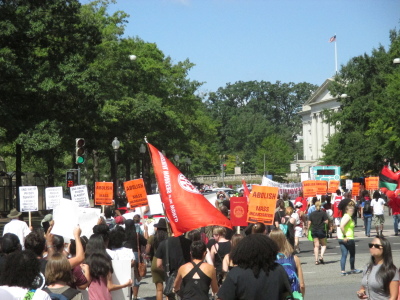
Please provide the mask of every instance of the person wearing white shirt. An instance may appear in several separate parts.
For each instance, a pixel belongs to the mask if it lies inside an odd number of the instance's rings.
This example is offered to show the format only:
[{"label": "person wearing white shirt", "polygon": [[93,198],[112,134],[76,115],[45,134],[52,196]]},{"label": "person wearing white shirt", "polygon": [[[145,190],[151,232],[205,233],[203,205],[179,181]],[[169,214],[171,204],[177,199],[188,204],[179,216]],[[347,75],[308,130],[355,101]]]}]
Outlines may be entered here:
[{"label": "person wearing white shirt", "polygon": [[383,229],[385,220],[384,217],[384,209],[385,201],[381,198],[380,197],[380,193],[376,190],[373,194],[373,198],[371,201],[371,206],[373,209],[373,224],[375,225],[376,231],[378,236],[382,236],[383,238]]},{"label": "person wearing white shirt", "polygon": [[6,216],[11,219],[10,222],[5,225],[3,231],[3,236],[7,233],[12,233],[18,236],[19,239],[23,250],[25,249],[24,247],[25,237],[30,233],[32,229],[27,226],[26,222],[22,221],[21,222],[18,218],[22,213],[17,211],[15,208],[10,211],[10,213]]}]

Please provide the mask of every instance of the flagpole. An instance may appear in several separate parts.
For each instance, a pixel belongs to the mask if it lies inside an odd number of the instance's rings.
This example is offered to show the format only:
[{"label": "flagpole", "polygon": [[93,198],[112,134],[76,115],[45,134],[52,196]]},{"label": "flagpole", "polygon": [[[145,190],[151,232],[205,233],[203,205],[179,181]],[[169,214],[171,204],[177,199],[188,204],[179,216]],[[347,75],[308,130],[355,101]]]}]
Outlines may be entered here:
[{"label": "flagpole", "polygon": [[[337,55],[337,45],[336,38],[335,39],[335,72],[336,70],[335,74],[337,75],[338,74],[338,70]],[[336,33],[335,36],[336,37]]]}]

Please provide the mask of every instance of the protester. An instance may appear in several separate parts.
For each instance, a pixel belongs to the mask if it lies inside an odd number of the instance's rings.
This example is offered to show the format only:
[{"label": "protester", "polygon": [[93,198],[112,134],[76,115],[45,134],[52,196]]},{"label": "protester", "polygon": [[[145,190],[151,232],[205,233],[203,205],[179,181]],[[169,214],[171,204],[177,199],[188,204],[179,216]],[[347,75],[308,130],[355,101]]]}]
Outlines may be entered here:
[{"label": "protester", "polygon": [[[311,234],[313,239],[314,245],[315,265],[324,264],[323,258],[326,248],[326,231],[325,227],[328,223],[328,218],[326,212],[321,210],[321,204],[318,200],[315,204],[316,210],[309,215],[309,219],[308,224],[309,230],[311,230]],[[319,256],[319,249],[321,245],[321,252]]]},{"label": "protester", "polygon": [[175,292],[180,295],[182,300],[209,300],[208,293],[211,285],[212,292],[215,293],[218,291],[218,285],[216,277],[216,272],[213,266],[207,263],[203,262],[207,252],[207,247],[203,241],[194,241],[191,245],[190,249],[191,257],[191,262],[185,264],[179,268],[174,285]]},{"label": "protester", "polygon": [[45,284],[45,270],[47,262],[47,260],[43,258],[43,254],[45,250],[45,246],[46,240],[42,228],[37,228],[32,231],[32,232],[28,234],[25,240],[25,249],[33,251],[35,253],[40,265],[40,275],[37,279],[37,287],[39,288],[43,288]]},{"label": "protester", "polygon": [[7,256],[12,253],[19,251],[22,249],[18,236],[12,233],[7,233],[2,237],[1,244],[0,268],[0,273],[3,272]]},{"label": "protester", "polygon": [[346,259],[347,261],[347,255],[350,254],[350,265],[351,269],[350,274],[357,274],[362,272],[362,270],[355,269],[355,255],[356,251],[354,237],[354,230],[355,224],[352,218],[352,216],[355,210],[355,205],[354,201],[350,201],[345,209],[345,213],[341,219],[341,223],[337,233],[338,239],[339,244],[341,249],[341,259],[340,263],[341,269],[341,275],[345,276],[349,274],[345,271]]},{"label": "protester", "polygon": [[336,228],[340,226],[341,216],[342,218],[342,212],[339,208],[339,205],[342,200],[343,200],[343,196],[341,196],[341,192],[338,188],[338,190],[336,190],[336,195],[333,201],[333,226],[335,231],[336,229]]},{"label": "protester", "polygon": [[[83,272],[82,266],[81,264],[76,266],[72,269],[72,273],[74,280],[74,281],[70,286],[73,288],[78,288],[82,290],[84,290],[89,286],[90,282],[90,276],[89,272],[85,273],[86,272]],[[75,257],[76,255],[76,243],[74,239],[70,240],[69,250],[71,257]],[[86,246],[88,242],[88,238],[85,236],[81,236],[80,239],[83,249],[84,253],[86,250]]]},{"label": "protester", "polygon": [[287,228],[285,233],[286,237],[293,248],[294,248],[295,240],[295,227],[297,220],[296,222],[296,217],[293,217],[293,209],[291,206],[287,206],[285,210],[286,213],[285,218],[285,223],[280,225],[280,227],[285,226],[286,224]]},{"label": "protester", "polygon": [[362,218],[364,222],[365,234],[367,237],[370,237],[371,223],[372,221],[373,209],[371,205],[371,200],[369,194],[370,193],[366,190],[362,192],[361,211],[361,218]]},{"label": "protester", "polygon": [[312,197],[311,202],[309,205],[308,211],[307,212],[308,216],[313,212],[316,210],[315,205],[315,204],[318,200],[318,198],[316,197]]},{"label": "protester", "polygon": [[114,227],[115,227],[116,223],[113,217],[113,213],[111,208],[108,206],[106,206],[105,210],[104,208],[104,213],[105,221],[111,231]]},{"label": "protester", "polygon": [[231,249],[229,253],[225,255],[225,256],[223,260],[222,269],[224,276],[224,280],[226,276],[226,275],[234,266],[231,256],[235,248],[236,248],[238,244],[244,237],[242,234],[238,233],[234,234],[230,242],[231,242]]},{"label": "protester", "polygon": [[[283,233],[280,229],[275,229],[271,231],[269,236],[277,245],[279,249],[279,252],[276,260],[279,264],[284,265],[289,277],[289,280],[291,284],[292,292],[296,291],[301,293],[304,298],[305,294],[305,286],[303,274],[300,260],[298,256],[293,254],[293,248],[288,241]],[[295,275],[291,276],[290,272],[287,271],[295,271]],[[289,268],[285,267],[289,265]]]},{"label": "protester", "polygon": [[294,245],[294,249],[296,253],[300,253],[299,239],[303,236],[304,220],[304,213],[301,209],[301,208],[303,204],[302,202],[298,202],[296,203],[295,204],[296,209],[295,213],[291,216],[296,215],[297,215],[298,218],[294,218],[296,219],[295,228]]},{"label": "protester", "polygon": [[274,222],[275,228],[279,228],[279,225],[285,222],[285,217],[286,213],[285,208],[285,204],[283,200],[277,200],[277,204],[278,208],[276,212],[275,213],[274,218]]},{"label": "protester", "polygon": [[30,233],[33,228],[28,226],[25,222],[18,219],[21,215],[22,213],[17,210],[18,209],[13,208],[7,216],[7,218],[11,219],[10,222],[5,225],[3,231],[3,236],[8,233],[12,233],[18,236],[22,249],[24,249],[24,247],[25,237]]},{"label": "protester", "polygon": [[380,199],[381,194],[377,191],[376,190],[373,194],[373,198],[371,202],[371,205],[373,209],[373,222],[378,236],[383,236],[383,231],[385,219],[384,216],[384,208],[385,202],[381,197]]},{"label": "protester", "polygon": [[266,234],[266,227],[264,223],[258,222],[254,224],[251,229],[251,233],[253,234],[257,233]]},{"label": "protester", "polygon": [[49,258],[47,263],[45,272],[47,287],[45,290],[47,293],[61,294],[72,300],[83,300],[82,294],[77,290],[69,287],[73,281],[73,277],[70,264],[67,259],[63,254],[59,253],[55,253]]},{"label": "protester", "polygon": [[397,300],[399,289],[399,271],[393,263],[392,252],[390,242],[382,236],[378,236],[371,241],[368,245],[370,249],[371,259],[364,269],[360,290],[358,290],[357,294],[360,299],[384,299]]},{"label": "protester", "polygon": [[220,226],[216,226],[213,230],[213,235],[216,242],[211,248],[210,253],[211,258],[213,263],[216,270],[217,278],[219,286],[221,284],[223,279],[222,264],[223,259],[225,255],[229,253],[231,248],[231,244],[230,241],[225,238],[226,233],[226,229],[225,228]]},{"label": "protester", "polygon": [[163,300],[163,282],[165,282],[166,275],[163,269],[157,267],[157,259],[155,256],[157,249],[162,241],[166,240],[168,238],[167,227],[167,223],[165,219],[161,218],[158,223],[154,225],[155,231],[154,235],[152,235],[148,238],[147,243],[146,250],[146,254],[150,256],[151,262],[151,270],[152,280],[156,287],[156,300]]},{"label": "protester", "polygon": [[387,191],[386,196],[387,194],[388,200],[388,205],[391,209],[392,211],[394,230],[394,235],[397,236],[399,235],[399,231],[400,213],[400,199],[399,195],[396,195],[396,197],[392,191]]},{"label": "protester", "polygon": [[333,214],[333,206],[331,202],[331,195],[327,195],[326,198],[326,202],[323,206],[323,208],[327,214],[328,218],[328,228],[327,237],[332,238],[333,230],[333,221],[334,223]]},{"label": "protester", "polygon": [[93,234],[89,239],[86,249],[86,254],[85,262],[82,266],[83,271],[90,274],[90,284],[88,288],[89,300],[112,300],[111,291],[117,290],[122,288],[129,287],[133,284],[131,278],[124,284],[120,285],[112,283],[112,276],[113,270],[110,256],[108,254],[105,249],[103,237],[99,234]]},{"label": "protester", "polygon": [[50,300],[51,300],[50,296],[46,292],[36,288],[35,283],[35,278],[40,275],[40,266],[35,254],[29,250],[23,251],[16,251],[7,256],[5,263],[3,272],[0,273],[0,290],[8,292],[14,296],[14,299]]},{"label": "protester", "polygon": [[145,247],[147,243],[147,242],[146,238],[142,235],[136,232],[136,228],[135,223],[133,220],[126,220],[125,223],[125,234],[126,240],[125,247],[132,249],[133,252],[135,257],[135,263],[136,261],[135,268],[135,278],[133,288],[133,297],[135,300],[138,296],[138,293],[140,284],[140,280],[138,271],[137,270],[137,264],[139,263],[140,259],[138,251],[139,247],[143,246]]},{"label": "protester", "polygon": [[261,234],[252,234],[243,238],[238,244],[232,254],[232,262],[237,265],[231,270],[217,293],[218,299],[225,300],[235,299],[258,300],[285,299],[291,293],[288,277],[283,267],[275,262],[276,256],[279,250],[275,242],[265,235]]}]

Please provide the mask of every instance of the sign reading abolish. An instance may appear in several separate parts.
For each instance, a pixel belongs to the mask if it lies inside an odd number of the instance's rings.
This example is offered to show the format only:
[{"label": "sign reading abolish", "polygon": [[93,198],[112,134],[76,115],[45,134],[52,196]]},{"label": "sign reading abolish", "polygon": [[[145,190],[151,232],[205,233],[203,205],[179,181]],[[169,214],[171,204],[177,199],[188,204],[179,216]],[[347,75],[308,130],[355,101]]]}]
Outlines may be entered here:
[{"label": "sign reading abolish", "polygon": [[248,206],[247,201],[247,197],[231,197],[230,200],[230,219],[232,223],[232,226],[246,226],[248,225],[247,220]]},{"label": "sign reading abolish", "polygon": [[111,182],[96,182],[95,185],[95,205],[106,205],[108,206],[113,205],[113,183]]},{"label": "sign reading abolish", "polygon": [[352,196],[359,196],[360,188],[360,183],[353,182]]},{"label": "sign reading abolish", "polygon": [[276,206],[276,202],[279,188],[278,187],[258,186],[253,185],[253,188],[250,194],[249,198],[249,202],[247,220],[248,223],[255,223],[260,222],[266,225],[272,225]]},{"label": "sign reading abolish", "polygon": [[147,206],[148,202],[146,190],[144,184],[144,182],[142,178],[138,178],[140,179],[133,180],[126,182],[124,182],[124,186],[126,193],[127,199],[129,203],[131,208],[143,206]]},{"label": "sign reading abolish", "polygon": [[379,177],[367,177],[366,179],[365,177],[365,181],[366,189],[369,190],[378,190],[379,188]]},{"label": "sign reading abolish", "polygon": [[316,180],[308,180],[302,182],[303,186],[303,197],[307,198],[310,197],[315,197],[317,194],[317,189]]}]

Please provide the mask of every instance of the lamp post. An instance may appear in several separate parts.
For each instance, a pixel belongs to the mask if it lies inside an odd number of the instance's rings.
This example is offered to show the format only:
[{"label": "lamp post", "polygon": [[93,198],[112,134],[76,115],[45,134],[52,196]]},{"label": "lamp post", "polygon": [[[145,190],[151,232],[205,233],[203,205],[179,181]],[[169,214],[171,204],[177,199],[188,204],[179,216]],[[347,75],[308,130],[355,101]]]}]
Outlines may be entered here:
[{"label": "lamp post", "polygon": [[118,187],[117,175],[118,157],[118,153],[120,146],[120,142],[116,136],[112,142],[112,146],[114,151],[114,167],[113,186],[114,204],[117,209]]},{"label": "lamp post", "polygon": [[245,165],[245,162],[244,161],[242,162],[243,168],[243,174],[245,174],[245,167],[244,169]]},{"label": "lamp post", "polygon": [[188,157],[186,157],[185,160],[187,167],[187,171],[186,169],[187,174],[186,175],[189,180],[190,175],[190,171],[191,159]]},{"label": "lamp post", "polygon": [[142,160],[141,172],[141,176],[139,177],[144,178],[144,156],[146,152],[146,146],[143,144],[141,144],[139,150],[141,154]]},{"label": "lamp post", "polygon": [[177,167],[179,167],[179,159],[180,157],[177,153],[174,157],[175,162]]}]

